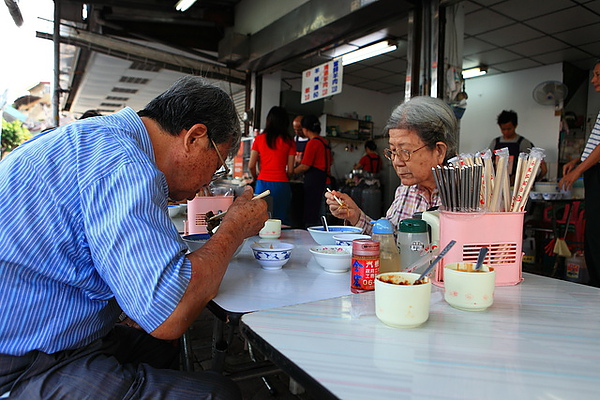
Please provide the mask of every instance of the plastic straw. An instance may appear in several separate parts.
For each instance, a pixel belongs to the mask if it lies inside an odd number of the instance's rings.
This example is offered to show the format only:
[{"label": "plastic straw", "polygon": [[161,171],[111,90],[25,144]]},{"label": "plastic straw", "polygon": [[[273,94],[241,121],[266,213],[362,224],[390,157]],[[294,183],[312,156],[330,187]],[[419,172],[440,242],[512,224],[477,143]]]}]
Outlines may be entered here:
[{"label": "plastic straw", "polygon": [[489,209],[491,201],[494,183],[493,164],[491,159],[492,155],[491,150],[487,149],[486,151],[482,152],[482,157],[484,165],[484,179],[485,183],[484,192],[484,201],[483,206]]},{"label": "plastic straw", "polygon": [[510,208],[512,211],[515,205],[515,201],[518,191],[519,186],[521,182],[523,173],[524,171],[524,167],[527,163],[528,155],[524,151],[519,154],[517,165],[513,190],[513,193],[511,199],[511,206]]},{"label": "plastic straw", "polygon": [[511,200],[512,197],[510,193],[510,180],[508,170],[508,163],[505,164],[506,171],[504,172],[503,185],[502,189],[503,199],[503,211],[509,212],[508,211],[510,210]]},{"label": "plastic straw", "polygon": [[492,198],[490,205],[490,211],[495,212],[499,211],[500,203],[500,197],[502,193],[503,189],[503,181],[507,176],[507,162],[509,154],[508,153],[508,148],[501,148],[503,149],[496,150],[495,153],[498,157],[497,167],[496,170],[496,174],[494,178]]},{"label": "plastic straw", "polygon": [[544,149],[534,147],[531,149],[528,167],[522,180],[518,195],[519,201],[516,206],[514,211],[522,212],[524,209],[529,196],[529,193],[533,184],[542,160],[544,157]]}]

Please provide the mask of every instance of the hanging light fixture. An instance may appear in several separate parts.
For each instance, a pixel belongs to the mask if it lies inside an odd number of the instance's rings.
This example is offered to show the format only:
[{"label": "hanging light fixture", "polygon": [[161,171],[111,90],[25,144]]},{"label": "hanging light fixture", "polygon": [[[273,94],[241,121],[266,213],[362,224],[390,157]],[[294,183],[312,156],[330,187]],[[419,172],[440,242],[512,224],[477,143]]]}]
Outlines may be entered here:
[{"label": "hanging light fixture", "polygon": [[192,6],[197,0],[179,0],[176,4],[175,8],[178,11],[184,12]]},{"label": "hanging light fixture", "polygon": [[341,55],[342,59],[342,65],[346,66],[347,65],[360,61],[396,50],[398,46],[394,41],[382,41]]},{"label": "hanging light fixture", "polygon": [[481,65],[476,67],[463,70],[462,75],[463,79],[466,79],[484,75],[488,72],[488,67],[484,65]]}]

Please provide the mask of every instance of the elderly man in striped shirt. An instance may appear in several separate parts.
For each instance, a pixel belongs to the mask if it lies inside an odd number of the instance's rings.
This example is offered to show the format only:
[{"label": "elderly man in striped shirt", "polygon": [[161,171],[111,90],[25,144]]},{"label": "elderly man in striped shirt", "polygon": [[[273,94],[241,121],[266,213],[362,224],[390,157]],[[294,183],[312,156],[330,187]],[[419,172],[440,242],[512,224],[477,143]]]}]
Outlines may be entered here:
[{"label": "elderly man in striped shirt", "polygon": [[[599,113],[580,159],[574,159],[563,166],[563,177],[559,183],[559,188],[570,189],[575,181],[583,174],[585,193],[585,213],[586,221],[584,237],[584,250],[586,263],[590,278],[589,284],[596,287],[600,287],[600,164],[600,113]],[[597,60],[593,70],[592,82],[595,92],[600,93],[600,60]]]},{"label": "elderly man in striped shirt", "polygon": [[[169,369],[178,355],[167,341],[179,338],[216,293],[231,257],[244,238],[257,233],[268,217],[264,200],[253,201],[250,187],[235,200],[217,232],[201,249],[189,254],[167,212],[168,197],[174,200],[190,199],[212,180],[214,173],[223,167],[226,155],[235,153],[240,143],[239,121],[232,101],[224,91],[200,78],[190,76],[182,78],[137,113],[128,107],[112,115],[89,118],[40,134],[16,149],[0,163],[0,208],[4,217],[0,229],[0,344],[0,396],[18,399],[149,398],[172,399],[227,399],[240,397],[239,388],[219,374],[186,372]],[[142,330],[115,323],[123,310]]]}]

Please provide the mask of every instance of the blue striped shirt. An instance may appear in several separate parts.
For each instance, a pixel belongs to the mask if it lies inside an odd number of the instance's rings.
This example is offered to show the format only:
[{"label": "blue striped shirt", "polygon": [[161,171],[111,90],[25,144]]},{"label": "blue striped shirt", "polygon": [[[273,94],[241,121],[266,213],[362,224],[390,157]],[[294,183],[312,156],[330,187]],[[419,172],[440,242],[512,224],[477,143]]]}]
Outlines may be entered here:
[{"label": "blue striped shirt", "polygon": [[591,153],[600,143],[600,113],[599,113],[596,120],[593,128],[591,132],[581,157],[581,161],[584,161]]},{"label": "blue striped shirt", "polygon": [[16,149],[0,163],[0,244],[0,354],[21,355],[34,349],[49,353],[83,346],[107,334],[114,324],[121,309],[148,332],[158,327],[172,312],[185,292],[191,276],[191,263],[185,256],[186,247],[168,216],[167,203],[168,189],[165,177],[157,168],[149,136],[141,120],[131,108],[109,116],[85,119],[39,135]]}]

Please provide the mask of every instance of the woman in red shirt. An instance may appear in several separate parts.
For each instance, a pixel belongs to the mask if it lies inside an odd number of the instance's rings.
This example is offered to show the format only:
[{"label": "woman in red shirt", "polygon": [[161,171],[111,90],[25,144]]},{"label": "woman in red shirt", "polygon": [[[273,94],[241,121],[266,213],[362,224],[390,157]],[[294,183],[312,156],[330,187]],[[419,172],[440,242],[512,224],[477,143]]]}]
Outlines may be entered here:
[{"label": "woman in red shirt", "polygon": [[[289,210],[291,202],[291,188],[289,179],[292,174],[296,150],[295,144],[288,132],[289,118],[286,109],[276,106],[271,108],[267,116],[264,132],[256,137],[252,145],[249,163],[249,169],[252,176],[256,181],[255,192],[260,193],[266,190],[270,190],[273,201],[272,218],[279,219],[286,225],[290,225],[289,216]],[[260,168],[257,174],[257,163]]]},{"label": "woman in red shirt", "polygon": [[381,169],[382,165],[382,161],[380,157],[376,151],[377,147],[375,142],[372,140],[367,140],[364,145],[366,154],[363,156],[355,166],[354,169],[361,169],[366,172],[374,173],[374,174],[378,173]]},{"label": "woman in red shirt", "polygon": [[317,117],[313,115],[308,115],[303,117],[301,124],[304,134],[308,139],[301,163],[293,171],[297,174],[304,173],[304,222],[306,227],[320,225],[321,206],[326,186],[330,182],[329,178],[332,161],[332,156],[331,149],[327,140],[319,135],[321,128],[320,122]]}]

